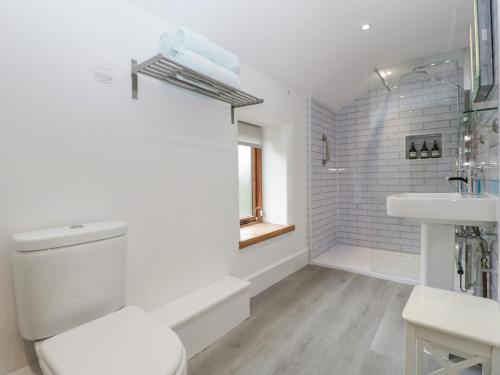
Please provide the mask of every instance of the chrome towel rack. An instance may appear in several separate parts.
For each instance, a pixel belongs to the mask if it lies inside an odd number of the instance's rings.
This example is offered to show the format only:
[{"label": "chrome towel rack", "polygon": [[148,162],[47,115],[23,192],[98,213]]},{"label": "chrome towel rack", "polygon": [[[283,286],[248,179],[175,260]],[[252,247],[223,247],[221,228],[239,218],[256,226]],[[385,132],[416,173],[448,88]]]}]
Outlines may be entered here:
[{"label": "chrome towel rack", "polygon": [[232,87],[186,67],[168,58],[161,54],[155,56],[139,64],[136,60],[131,60],[132,90],[132,98],[138,100],[138,74],[142,74],[171,84],[178,87],[221,101],[225,102],[231,105],[231,120],[234,125],[234,109],[247,106],[259,104],[264,102],[264,100]]},{"label": "chrome towel rack", "polygon": [[324,134],[322,136],[322,140],[324,144],[325,148],[325,156],[322,160],[322,164],[323,166],[327,164],[330,160],[330,141],[329,137]]}]

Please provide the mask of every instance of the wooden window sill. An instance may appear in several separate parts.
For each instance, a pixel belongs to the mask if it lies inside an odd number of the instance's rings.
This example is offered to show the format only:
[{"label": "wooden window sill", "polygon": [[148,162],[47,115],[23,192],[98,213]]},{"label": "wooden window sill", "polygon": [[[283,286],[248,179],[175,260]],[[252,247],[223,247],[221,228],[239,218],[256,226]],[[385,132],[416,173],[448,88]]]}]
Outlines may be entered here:
[{"label": "wooden window sill", "polygon": [[283,225],[267,223],[259,223],[251,225],[240,227],[240,235],[239,248],[242,249],[260,242],[291,232],[295,230],[295,225]]}]

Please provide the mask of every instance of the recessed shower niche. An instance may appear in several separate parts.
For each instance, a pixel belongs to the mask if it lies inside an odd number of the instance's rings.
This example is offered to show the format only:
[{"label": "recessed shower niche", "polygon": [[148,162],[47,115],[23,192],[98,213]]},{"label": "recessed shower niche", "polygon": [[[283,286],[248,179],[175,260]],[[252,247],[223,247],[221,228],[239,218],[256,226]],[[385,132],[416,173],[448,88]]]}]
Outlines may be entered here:
[{"label": "recessed shower niche", "polygon": [[405,160],[416,160],[435,159],[442,158],[442,143],[443,133],[435,133],[431,134],[424,134],[405,136]]}]

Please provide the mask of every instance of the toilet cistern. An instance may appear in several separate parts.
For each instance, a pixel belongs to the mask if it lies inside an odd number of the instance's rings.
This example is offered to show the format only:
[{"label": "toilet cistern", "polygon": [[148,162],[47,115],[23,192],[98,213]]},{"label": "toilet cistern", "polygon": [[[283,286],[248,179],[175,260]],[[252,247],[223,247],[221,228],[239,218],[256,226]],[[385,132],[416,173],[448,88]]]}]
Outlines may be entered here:
[{"label": "toilet cistern", "polygon": [[127,228],[124,223],[117,221],[104,222],[69,226],[18,234],[13,237],[12,261],[19,330],[25,340],[35,341],[35,349],[43,375],[109,375],[113,374],[128,375],[186,375],[186,358],[184,348],[178,336],[168,327],[137,307],[125,305],[125,267],[127,244],[126,236]]}]

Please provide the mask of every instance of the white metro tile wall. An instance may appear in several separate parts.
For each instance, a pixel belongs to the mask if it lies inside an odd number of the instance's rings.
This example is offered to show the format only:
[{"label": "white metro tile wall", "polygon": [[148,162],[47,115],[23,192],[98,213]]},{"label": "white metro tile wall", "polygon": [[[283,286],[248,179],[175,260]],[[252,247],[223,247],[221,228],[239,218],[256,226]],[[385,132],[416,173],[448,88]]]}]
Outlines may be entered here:
[{"label": "white metro tile wall", "polygon": [[[454,191],[455,187],[447,182],[446,177],[454,174],[453,168],[457,147],[457,123],[456,90],[433,80],[428,80],[400,85],[389,94],[385,89],[370,90],[366,96],[358,99],[340,111],[338,118],[338,159],[340,171],[338,192],[339,204],[339,228],[338,237],[340,243],[380,249],[413,253],[419,253],[420,245],[420,226],[405,220],[387,216],[386,211],[386,199],[388,195],[401,192],[443,192]],[[411,135],[443,133],[442,158],[410,161],[405,159],[405,136]],[[457,82],[455,70],[440,73],[440,77],[452,82]]]},{"label": "white metro tile wall", "polygon": [[[312,99],[308,101],[307,117],[308,127],[306,138],[311,144],[307,146],[310,177],[308,189],[309,193],[308,206],[308,219],[310,224],[309,233],[309,241],[312,258],[318,256],[338,243],[337,233],[338,229],[337,220],[337,187],[338,183],[336,170],[337,166],[337,113],[317,100]],[[325,155],[325,148],[322,138],[323,134],[330,138],[331,160],[323,167],[322,160]]]}]

